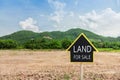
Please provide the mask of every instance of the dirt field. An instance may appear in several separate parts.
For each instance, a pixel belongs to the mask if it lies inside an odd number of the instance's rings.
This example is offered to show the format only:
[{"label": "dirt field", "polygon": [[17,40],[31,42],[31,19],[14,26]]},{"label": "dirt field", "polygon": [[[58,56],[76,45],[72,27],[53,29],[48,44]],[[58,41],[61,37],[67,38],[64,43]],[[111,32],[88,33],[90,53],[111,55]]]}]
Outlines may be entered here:
[{"label": "dirt field", "polygon": [[[80,80],[80,63],[71,63],[69,59],[69,52],[61,51],[37,51],[19,50],[0,50],[0,80]],[[120,52],[114,53],[103,52],[99,52],[97,53],[93,53],[95,54],[93,63],[83,63],[84,75],[84,80],[120,80]]]}]

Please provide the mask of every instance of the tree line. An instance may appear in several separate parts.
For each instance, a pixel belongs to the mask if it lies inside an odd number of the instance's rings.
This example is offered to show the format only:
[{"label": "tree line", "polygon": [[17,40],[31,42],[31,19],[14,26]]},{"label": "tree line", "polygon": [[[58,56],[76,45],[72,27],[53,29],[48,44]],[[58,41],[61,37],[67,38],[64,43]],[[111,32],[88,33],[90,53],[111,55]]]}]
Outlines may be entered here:
[{"label": "tree line", "polygon": [[7,40],[0,40],[0,49],[66,49],[68,46],[69,48],[69,46],[71,43],[71,41],[67,39],[61,40],[60,41],[58,40],[47,39],[43,38],[44,39],[34,39],[36,40],[33,39],[29,40],[24,43],[20,43],[14,40],[9,39]]},{"label": "tree line", "polygon": [[[20,43],[14,40],[9,40],[11,39],[5,40],[0,40],[0,49],[67,49],[72,42],[72,40],[66,39],[60,40],[56,40],[43,38],[41,39],[33,39],[29,40],[24,43]],[[120,49],[120,42],[111,42],[97,41],[92,41],[93,44],[98,48],[107,48]]]}]

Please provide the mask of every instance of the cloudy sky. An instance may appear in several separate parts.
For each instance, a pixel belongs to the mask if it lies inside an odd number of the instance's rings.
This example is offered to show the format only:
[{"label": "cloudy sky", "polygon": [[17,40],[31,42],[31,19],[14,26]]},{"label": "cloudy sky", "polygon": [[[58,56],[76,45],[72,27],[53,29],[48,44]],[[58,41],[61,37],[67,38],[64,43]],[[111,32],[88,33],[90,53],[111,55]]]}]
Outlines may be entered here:
[{"label": "cloudy sky", "polygon": [[30,30],[35,32],[52,31],[60,30],[61,31],[65,31],[72,28],[78,28],[85,29],[91,31],[100,35],[106,36],[110,36],[115,37],[120,36],[120,0],[0,0],[0,36],[6,35],[20,30]]}]

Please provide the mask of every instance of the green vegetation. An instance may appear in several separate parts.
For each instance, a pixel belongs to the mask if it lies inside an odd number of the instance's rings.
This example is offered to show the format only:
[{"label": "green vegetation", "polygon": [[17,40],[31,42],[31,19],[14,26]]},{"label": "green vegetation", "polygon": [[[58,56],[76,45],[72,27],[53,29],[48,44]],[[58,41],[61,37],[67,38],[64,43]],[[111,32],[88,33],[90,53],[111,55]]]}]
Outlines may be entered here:
[{"label": "green vegetation", "polygon": [[12,40],[0,40],[0,49],[13,49],[18,47],[16,46],[18,46],[16,41]]},{"label": "green vegetation", "polygon": [[107,48],[98,48],[98,51],[103,52],[120,52],[120,49]]},{"label": "green vegetation", "polygon": [[24,44],[24,48],[31,49],[61,49],[61,45],[59,41],[56,40],[44,39],[45,38],[38,40],[32,40],[28,41]]},{"label": "green vegetation", "polygon": [[68,48],[68,47],[77,36],[81,33],[85,33],[86,35],[97,48],[100,48],[100,51],[106,51],[102,48],[104,48],[109,51],[112,50],[120,50],[120,37],[116,38],[109,37],[105,37],[92,33],[92,32],[77,28],[78,29],[71,29],[65,32],[56,31],[50,32],[35,33],[31,31],[20,31],[13,33],[13,34],[1,37],[0,38],[0,49],[64,49]]},{"label": "green vegetation", "polygon": [[61,43],[62,47],[62,48],[67,49],[70,45],[70,44],[73,42],[68,39],[64,39],[64,41],[63,39]]},{"label": "green vegetation", "polygon": [[70,80],[70,76],[68,74],[64,74],[63,78],[64,76],[64,80]]},{"label": "green vegetation", "polygon": [[102,41],[97,42],[99,41],[95,42],[94,40],[93,44],[98,48],[104,48],[108,49],[109,47],[109,51],[111,49],[117,50],[120,49],[120,42],[114,42],[106,41],[108,42],[104,41],[100,42]]}]

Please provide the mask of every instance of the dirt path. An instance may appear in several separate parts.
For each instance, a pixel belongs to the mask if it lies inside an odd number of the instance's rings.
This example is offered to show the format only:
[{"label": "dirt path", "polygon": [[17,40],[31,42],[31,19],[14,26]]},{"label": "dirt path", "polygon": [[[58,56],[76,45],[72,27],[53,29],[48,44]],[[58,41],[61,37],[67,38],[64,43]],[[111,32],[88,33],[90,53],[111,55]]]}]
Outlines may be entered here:
[{"label": "dirt path", "polygon": [[[71,63],[69,59],[69,53],[64,51],[37,51],[19,50],[0,50],[0,80],[79,80],[80,72],[80,63]],[[120,52],[116,53],[100,52],[99,53],[95,53],[94,60],[94,62],[92,63],[82,63],[84,64],[83,69],[84,67],[84,80],[120,80]]]}]

